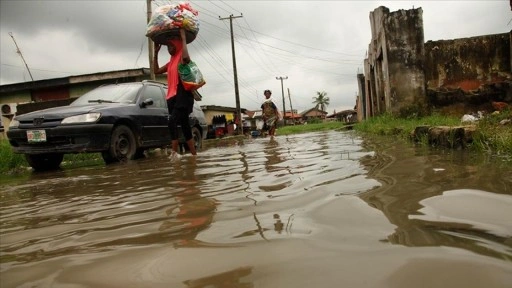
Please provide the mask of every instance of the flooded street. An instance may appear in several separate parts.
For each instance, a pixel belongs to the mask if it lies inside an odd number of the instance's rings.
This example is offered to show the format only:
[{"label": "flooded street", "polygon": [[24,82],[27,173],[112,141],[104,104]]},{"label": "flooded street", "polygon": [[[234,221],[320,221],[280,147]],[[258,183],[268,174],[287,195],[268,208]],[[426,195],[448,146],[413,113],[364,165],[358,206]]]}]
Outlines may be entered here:
[{"label": "flooded street", "polygon": [[0,191],[0,287],[309,287],[512,287],[512,165],[501,160],[459,151],[436,151],[401,142],[389,143],[381,139],[362,139],[349,132],[328,131],[263,139],[252,139],[204,149],[197,157],[183,156],[179,162],[171,163],[165,155],[157,153],[143,159],[124,164],[79,168],[47,173],[34,173],[25,178],[1,182]]}]

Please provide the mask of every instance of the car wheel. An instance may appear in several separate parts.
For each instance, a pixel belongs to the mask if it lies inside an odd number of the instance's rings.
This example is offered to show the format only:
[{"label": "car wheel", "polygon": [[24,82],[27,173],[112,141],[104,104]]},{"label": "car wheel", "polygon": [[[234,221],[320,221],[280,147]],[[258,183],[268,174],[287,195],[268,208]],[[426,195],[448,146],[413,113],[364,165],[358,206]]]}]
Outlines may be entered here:
[{"label": "car wheel", "polygon": [[53,153],[49,154],[32,154],[34,155],[24,154],[27,161],[32,168],[37,171],[42,171],[53,170],[58,169],[63,159],[64,154]]},{"label": "car wheel", "polygon": [[198,128],[194,127],[192,127],[192,133],[196,150],[199,151],[202,147],[202,135]]},{"label": "car wheel", "polygon": [[137,149],[136,144],[135,137],[131,129],[124,125],[116,126],[112,132],[110,146],[109,150],[102,153],[104,161],[108,164],[114,162],[121,162],[134,159],[136,154]]}]

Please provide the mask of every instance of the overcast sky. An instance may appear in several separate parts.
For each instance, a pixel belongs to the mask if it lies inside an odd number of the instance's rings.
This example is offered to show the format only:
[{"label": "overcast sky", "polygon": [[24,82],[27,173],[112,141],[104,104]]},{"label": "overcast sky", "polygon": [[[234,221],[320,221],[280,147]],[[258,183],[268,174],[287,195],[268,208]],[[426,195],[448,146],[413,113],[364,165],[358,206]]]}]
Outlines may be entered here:
[{"label": "overcast sky", "polygon": [[[287,109],[289,109],[288,88],[290,92],[293,108],[301,112],[313,107],[312,101],[318,92],[326,92],[330,100],[328,113],[353,108],[358,90],[356,75],[363,72],[363,63],[371,36],[369,13],[382,5],[392,11],[422,7],[425,41],[468,37],[509,32],[512,28],[512,13],[509,1],[483,0],[479,1],[189,1],[194,8],[199,11],[200,29],[198,36],[189,46],[191,57],[198,65],[203,73],[207,83],[200,91],[203,96],[202,105],[236,106],[229,24],[229,20],[218,20],[231,15],[244,17],[233,19],[237,72],[241,107],[252,110],[259,109],[265,89],[271,89],[276,103],[282,109],[281,81],[276,76],[288,77],[283,83]],[[149,67],[146,32],[146,0],[116,1],[34,1],[0,0],[0,85],[30,81],[30,76],[9,33],[13,34],[34,79],[38,80],[109,71]],[[166,50],[162,49],[159,56],[161,66],[169,58]],[[152,1],[152,9],[172,2],[167,0]]]}]

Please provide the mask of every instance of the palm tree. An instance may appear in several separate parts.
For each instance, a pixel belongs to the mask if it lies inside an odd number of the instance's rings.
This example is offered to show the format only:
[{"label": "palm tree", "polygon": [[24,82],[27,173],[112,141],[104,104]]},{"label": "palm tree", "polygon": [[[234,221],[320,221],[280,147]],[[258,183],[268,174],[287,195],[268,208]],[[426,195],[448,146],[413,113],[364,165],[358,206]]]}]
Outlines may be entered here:
[{"label": "palm tree", "polygon": [[313,100],[315,100],[311,103],[316,104],[316,105],[317,110],[320,106],[320,110],[325,111],[326,108],[329,104],[330,99],[327,97],[327,93],[325,91],[321,92],[318,92],[317,90],[317,97],[313,97]]}]

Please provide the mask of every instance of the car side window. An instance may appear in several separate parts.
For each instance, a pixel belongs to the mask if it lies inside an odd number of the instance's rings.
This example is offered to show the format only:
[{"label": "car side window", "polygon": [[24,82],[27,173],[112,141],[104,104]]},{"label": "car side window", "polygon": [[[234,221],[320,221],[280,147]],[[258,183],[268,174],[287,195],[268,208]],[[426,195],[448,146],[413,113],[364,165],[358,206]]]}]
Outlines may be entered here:
[{"label": "car side window", "polygon": [[150,108],[166,108],[166,103],[163,91],[159,86],[151,85],[147,85],[144,90],[140,101],[144,101],[150,98],[153,100],[153,105],[147,107]]}]

